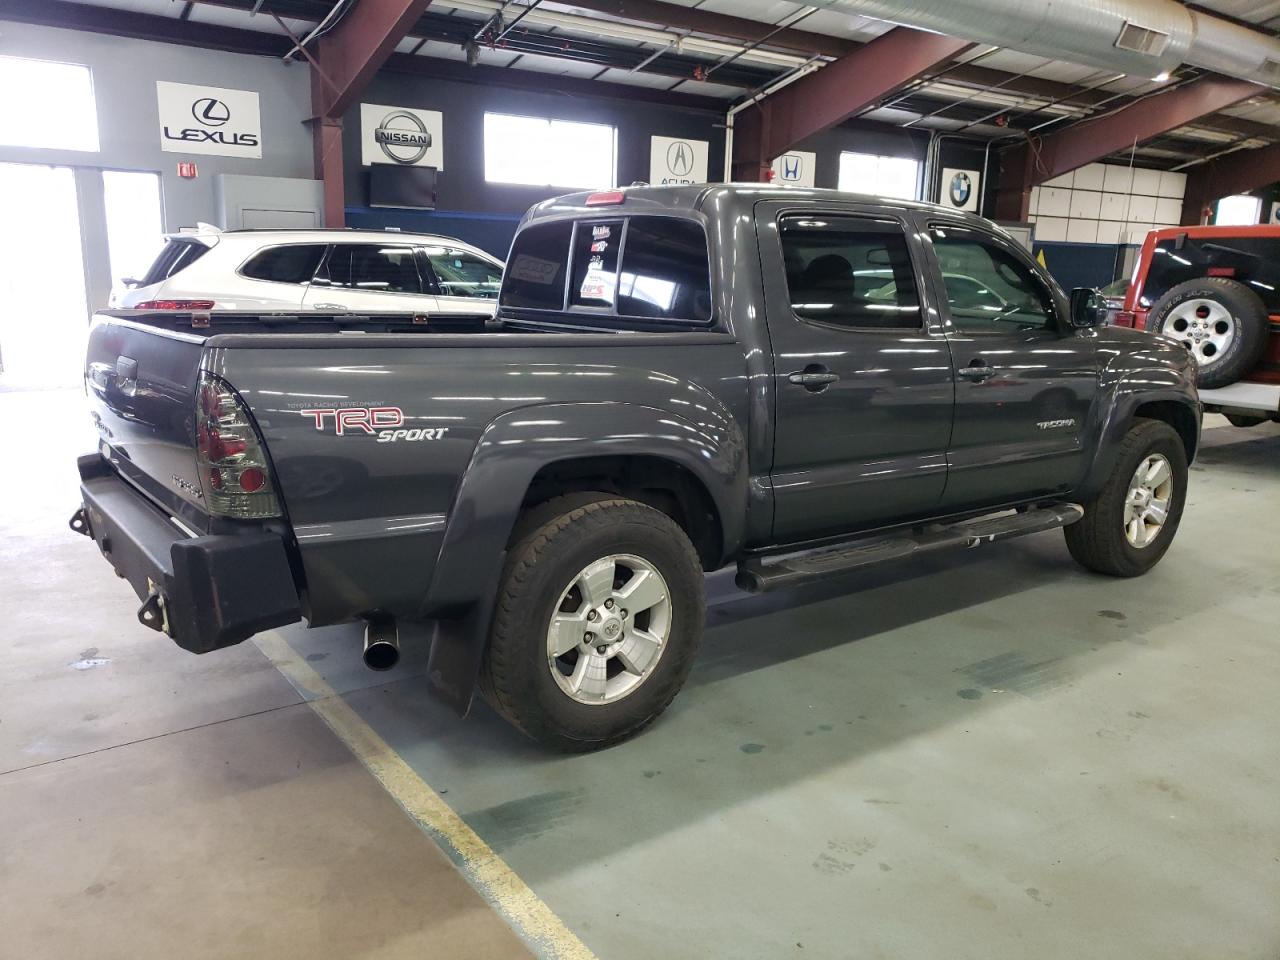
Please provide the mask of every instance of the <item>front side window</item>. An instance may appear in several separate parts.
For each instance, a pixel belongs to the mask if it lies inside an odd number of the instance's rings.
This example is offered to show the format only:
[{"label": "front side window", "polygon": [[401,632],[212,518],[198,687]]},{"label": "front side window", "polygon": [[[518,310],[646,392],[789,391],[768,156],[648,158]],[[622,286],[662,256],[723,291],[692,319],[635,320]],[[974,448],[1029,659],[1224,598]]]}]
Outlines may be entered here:
[{"label": "front side window", "polygon": [[423,290],[416,264],[413,247],[409,246],[371,244],[336,244],[331,250],[322,273],[315,278],[315,284],[372,292],[421,294]]},{"label": "front side window", "polygon": [[268,248],[252,256],[239,271],[247,278],[273,282],[299,284],[311,282],[326,248],[324,244],[301,244]]},{"label": "front side window", "polygon": [[440,295],[484,299],[497,299],[502,279],[502,266],[470,252],[455,248],[430,246],[425,248],[425,254],[434,274]]},{"label": "front side window", "polygon": [[935,227],[931,233],[934,250],[941,270],[953,326],[963,332],[1009,332],[1017,330],[1051,329],[1055,326],[1052,300],[1043,283],[1025,263],[995,242],[967,231]]},{"label": "front side window", "polygon": [[920,328],[922,320],[915,272],[901,224],[894,221],[834,216],[795,216],[782,219],[780,233],[791,309],[801,319],[854,328]]}]

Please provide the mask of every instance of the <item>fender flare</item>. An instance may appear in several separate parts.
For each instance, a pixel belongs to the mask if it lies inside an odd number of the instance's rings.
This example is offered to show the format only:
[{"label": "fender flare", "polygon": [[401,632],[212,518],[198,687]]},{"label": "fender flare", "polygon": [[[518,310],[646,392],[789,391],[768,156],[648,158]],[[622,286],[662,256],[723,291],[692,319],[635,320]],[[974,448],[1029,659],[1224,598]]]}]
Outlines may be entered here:
[{"label": "fender flare", "polygon": [[1156,402],[1175,403],[1185,407],[1195,420],[1198,434],[1201,416],[1194,389],[1183,376],[1167,368],[1156,367],[1147,369],[1126,371],[1111,387],[1111,396],[1106,415],[1100,428],[1093,458],[1090,463],[1080,490],[1081,498],[1088,499],[1100,490],[1110,473],[1118,447],[1134,418],[1139,407]]},{"label": "fender flare", "polygon": [[531,482],[540,469],[557,462],[605,456],[638,456],[667,460],[687,471],[705,487],[719,515],[723,541],[722,555],[730,555],[744,539],[748,494],[746,443],[735,420],[713,400],[700,422],[650,406],[621,402],[577,402],[524,407],[497,417],[484,428],[457,490],[421,614],[437,622],[427,673],[435,693],[465,716],[474,694],[509,539]]}]

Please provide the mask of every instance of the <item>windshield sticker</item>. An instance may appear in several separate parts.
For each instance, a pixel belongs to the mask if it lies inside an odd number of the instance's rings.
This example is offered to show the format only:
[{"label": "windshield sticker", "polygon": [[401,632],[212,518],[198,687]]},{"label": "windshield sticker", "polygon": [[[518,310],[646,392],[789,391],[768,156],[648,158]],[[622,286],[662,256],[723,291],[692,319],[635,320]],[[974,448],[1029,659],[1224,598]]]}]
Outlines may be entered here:
[{"label": "windshield sticker", "polygon": [[509,275],[514,279],[525,282],[548,285],[553,283],[559,271],[560,261],[547,260],[527,254],[520,254],[513,261],[509,270]]},{"label": "windshield sticker", "polygon": [[600,240],[591,244],[590,249],[591,253],[601,253],[607,250],[609,245],[608,240]]},{"label": "windshield sticker", "polygon": [[592,239],[603,239],[611,237],[611,228],[607,225],[595,225],[592,230]]}]

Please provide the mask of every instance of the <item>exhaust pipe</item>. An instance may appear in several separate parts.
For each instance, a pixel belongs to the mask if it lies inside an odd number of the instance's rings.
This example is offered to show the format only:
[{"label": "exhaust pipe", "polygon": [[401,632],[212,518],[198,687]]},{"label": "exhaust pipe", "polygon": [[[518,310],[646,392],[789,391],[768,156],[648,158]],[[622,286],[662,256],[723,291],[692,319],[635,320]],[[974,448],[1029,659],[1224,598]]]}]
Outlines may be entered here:
[{"label": "exhaust pipe", "polygon": [[400,657],[398,634],[398,628],[394,620],[369,621],[366,625],[363,655],[364,664],[374,671],[387,671],[396,666]]}]

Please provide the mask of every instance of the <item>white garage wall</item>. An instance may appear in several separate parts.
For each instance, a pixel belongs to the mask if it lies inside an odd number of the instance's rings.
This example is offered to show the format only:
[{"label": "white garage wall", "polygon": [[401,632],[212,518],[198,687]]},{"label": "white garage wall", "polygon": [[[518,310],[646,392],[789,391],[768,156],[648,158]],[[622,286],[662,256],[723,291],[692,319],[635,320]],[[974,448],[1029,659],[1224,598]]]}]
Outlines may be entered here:
[{"label": "white garage wall", "polygon": [[1176,225],[1180,222],[1186,175],[1182,173],[1135,168],[1120,165],[1094,163],[1049,181],[1032,191],[1029,219],[1035,223],[1035,239],[1039,242],[1061,242],[1115,244],[1140,244],[1148,231],[1154,227]]}]

